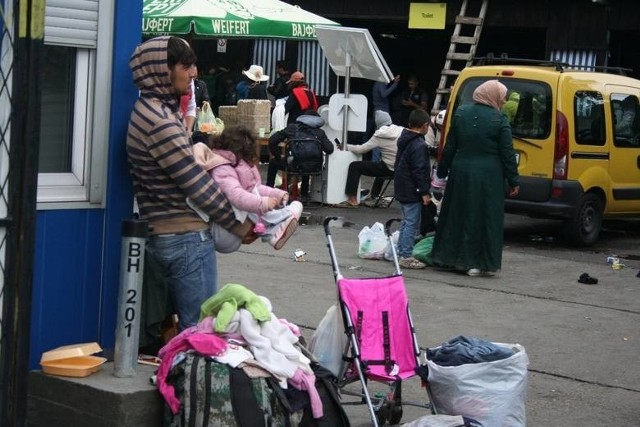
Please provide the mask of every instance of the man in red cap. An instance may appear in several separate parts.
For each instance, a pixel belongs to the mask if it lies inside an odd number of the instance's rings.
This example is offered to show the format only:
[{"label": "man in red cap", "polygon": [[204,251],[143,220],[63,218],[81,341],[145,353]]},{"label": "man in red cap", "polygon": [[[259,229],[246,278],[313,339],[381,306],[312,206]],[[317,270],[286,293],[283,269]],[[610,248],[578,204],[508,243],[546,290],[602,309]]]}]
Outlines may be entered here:
[{"label": "man in red cap", "polygon": [[317,111],[318,107],[318,102],[315,94],[308,86],[303,73],[299,71],[295,71],[287,82],[290,94],[285,104],[285,114],[288,114],[287,124],[295,123],[296,119],[304,112],[310,110]]}]

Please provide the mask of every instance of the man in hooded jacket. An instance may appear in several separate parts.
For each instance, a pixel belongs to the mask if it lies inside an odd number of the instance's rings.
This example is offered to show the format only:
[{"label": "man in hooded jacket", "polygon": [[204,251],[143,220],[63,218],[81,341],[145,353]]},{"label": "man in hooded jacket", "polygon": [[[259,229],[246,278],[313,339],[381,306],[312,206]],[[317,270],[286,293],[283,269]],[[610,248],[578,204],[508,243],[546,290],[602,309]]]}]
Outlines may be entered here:
[{"label": "man in hooded jacket", "polygon": [[375,177],[371,190],[370,197],[364,204],[373,208],[381,191],[385,178],[393,177],[397,150],[397,141],[405,127],[392,124],[390,115],[382,111],[376,111],[376,124],[378,128],[370,139],[362,145],[347,144],[346,149],[356,154],[363,154],[377,148],[381,151],[381,161],[370,161],[364,160],[351,162],[348,169],[347,179],[345,185],[345,193],[348,198],[342,205],[356,206],[359,204],[358,191],[359,180],[362,175]]},{"label": "man in hooded jacket", "polygon": [[[242,236],[246,230],[235,219],[230,203],[209,175],[194,161],[191,144],[180,113],[180,97],[188,92],[195,75],[196,55],[185,40],[173,37],[156,37],[137,46],[129,62],[140,95],[132,111],[127,133],[127,154],[140,218],[149,222],[150,234],[147,245],[148,253],[161,267],[175,309],[178,315],[180,330],[196,324],[199,318],[201,304],[217,291],[217,276],[215,244],[207,220],[214,221]],[[204,219],[186,204],[187,197],[209,217]]]}]

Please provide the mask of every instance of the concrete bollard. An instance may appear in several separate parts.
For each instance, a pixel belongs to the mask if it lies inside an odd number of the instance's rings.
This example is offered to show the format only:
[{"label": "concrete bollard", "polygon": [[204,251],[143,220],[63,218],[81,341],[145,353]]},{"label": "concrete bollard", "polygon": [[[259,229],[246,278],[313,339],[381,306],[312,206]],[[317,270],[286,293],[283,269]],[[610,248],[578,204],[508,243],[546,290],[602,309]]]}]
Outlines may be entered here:
[{"label": "concrete bollard", "polygon": [[140,317],[142,294],[145,246],[148,233],[148,221],[128,219],[122,221],[122,240],[120,278],[120,283],[118,299],[118,310],[114,362],[114,377],[134,377],[137,373],[137,362],[139,342]]}]

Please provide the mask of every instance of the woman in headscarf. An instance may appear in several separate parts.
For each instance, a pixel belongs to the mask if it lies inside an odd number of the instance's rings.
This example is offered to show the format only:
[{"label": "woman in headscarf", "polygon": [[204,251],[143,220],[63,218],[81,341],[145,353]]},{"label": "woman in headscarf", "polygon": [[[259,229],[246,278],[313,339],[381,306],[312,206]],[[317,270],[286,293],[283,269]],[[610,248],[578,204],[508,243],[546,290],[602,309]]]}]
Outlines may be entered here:
[{"label": "woman in headscarf", "polygon": [[458,107],[453,115],[442,158],[437,169],[437,177],[448,179],[433,245],[432,256],[435,264],[453,268],[473,276],[487,276],[495,274],[501,268],[502,254],[505,193],[510,197],[518,196],[519,189],[519,177],[509,121],[500,110],[506,101],[507,88],[497,80],[490,80],[480,85],[473,93],[473,104],[465,104]]}]

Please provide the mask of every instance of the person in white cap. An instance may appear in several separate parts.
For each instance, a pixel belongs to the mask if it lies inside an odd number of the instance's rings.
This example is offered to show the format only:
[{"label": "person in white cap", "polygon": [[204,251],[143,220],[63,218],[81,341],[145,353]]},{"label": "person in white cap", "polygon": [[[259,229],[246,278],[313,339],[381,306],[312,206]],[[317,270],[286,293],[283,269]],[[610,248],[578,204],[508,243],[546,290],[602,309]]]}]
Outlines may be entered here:
[{"label": "person in white cap", "polygon": [[370,193],[371,197],[364,204],[369,207],[375,207],[384,182],[384,178],[393,177],[397,150],[397,141],[404,128],[393,124],[390,115],[386,112],[379,110],[375,114],[375,118],[377,129],[372,137],[366,143],[359,145],[347,144],[346,149],[356,154],[363,154],[377,148],[381,153],[381,161],[354,161],[349,164],[347,178],[345,185],[345,193],[348,197],[346,201],[342,203],[339,207],[359,206],[358,193],[359,182],[361,175],[375,177]]},{"label": "person in white cap", "polygon": [[246,99],[268,99],[265,82],[269,81],[269,76],[264,74],[263,67],[254,64],[250,66],[248,70],[243,70],[242,73],[244,77],[236,86],[237,100]]}]

